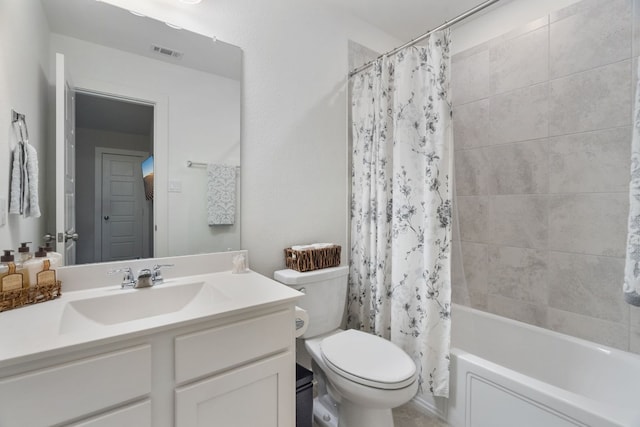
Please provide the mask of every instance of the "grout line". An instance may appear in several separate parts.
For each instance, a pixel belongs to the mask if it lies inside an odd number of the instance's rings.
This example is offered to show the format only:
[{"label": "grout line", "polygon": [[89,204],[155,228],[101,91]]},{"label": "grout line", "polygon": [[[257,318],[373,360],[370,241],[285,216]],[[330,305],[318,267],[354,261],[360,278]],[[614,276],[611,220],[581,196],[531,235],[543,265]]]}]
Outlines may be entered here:
[{"label": "grout line", "polygon": [[575,252],[559,250],[547,248],[540,248],[519,246],[511,244],[503,244],[492,242],[487,242],[468,240],[460,239],[460,243],[469,243],[481,245],[500,247],[506,248],[523,249],[528,250],[543,251],[549,253],[557,253],[571,255],[575,255],[595,257],[613,259],[623,260],[626,258],[624,256],[602,255],[598,254],[584,253]]},{"label": "grout line", "polygon": [[581,131],[555,135],[551,135],[543,137],[522,140],[516,141],[512,141],[494,144],[473,147],[459,148],[454,151],[456,152],[463,151],[467,151],[487,148],[496,147],[502,147],[504,146],[539,141],[555,139],[572,136],[589,134],[617,130],[621,130],[626,128],[630,128],[634,125],[631,121],[628,125],[615,126],[606,128],[602,128],[598,129]]}]

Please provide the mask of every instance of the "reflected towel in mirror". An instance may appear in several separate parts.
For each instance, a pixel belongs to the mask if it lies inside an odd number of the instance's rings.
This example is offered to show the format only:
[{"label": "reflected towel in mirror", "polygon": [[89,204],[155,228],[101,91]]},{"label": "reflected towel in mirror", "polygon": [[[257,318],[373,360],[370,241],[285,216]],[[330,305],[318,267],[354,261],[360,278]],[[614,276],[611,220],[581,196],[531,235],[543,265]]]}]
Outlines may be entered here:
[{"label": "reflected towel in mirror", "polygon": [[207,164],[207,192],[208,226],[219,225],[233,225],[235,221],[236,201],[236,167],[217,164]]}]

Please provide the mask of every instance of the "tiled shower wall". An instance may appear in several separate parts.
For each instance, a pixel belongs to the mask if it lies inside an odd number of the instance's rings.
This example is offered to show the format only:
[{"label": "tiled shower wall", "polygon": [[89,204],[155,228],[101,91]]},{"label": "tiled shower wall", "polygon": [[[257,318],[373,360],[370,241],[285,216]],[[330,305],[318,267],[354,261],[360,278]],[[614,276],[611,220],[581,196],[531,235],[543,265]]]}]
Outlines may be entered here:
[{"label": "tiled shower wall", "polygon": [[454,301],[466,303],[483,310],[640,354],[640,310],[623,303],[622,291],[627,216],[633,95],[640,37],[638,31],[640,0],[585,0],[510,33],[455,55],[452,60],[456,185],[461,245],[454,247]]}]

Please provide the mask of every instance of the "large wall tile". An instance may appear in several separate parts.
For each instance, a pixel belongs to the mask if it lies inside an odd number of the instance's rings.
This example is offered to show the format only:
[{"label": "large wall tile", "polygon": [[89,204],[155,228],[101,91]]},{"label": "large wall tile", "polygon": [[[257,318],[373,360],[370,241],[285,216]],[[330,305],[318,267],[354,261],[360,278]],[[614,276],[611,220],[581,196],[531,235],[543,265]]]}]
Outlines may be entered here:
[{"label": "large wall tile", "polygon": [[456,186],[457,194],[461,196],[480,195],[484,195],[488,194],[487,178],[488,176],[488,167],[485,153],[483,149],[474,149],[470,150],[455,151],[455,168]]},{"label": "large wall tile", "polygon": [[627,220],[628,212],[628,193],[594,193],[590,194],[550,195],[549,210],[549,249],[553,250],[587,254],[623,257],[625,253]]},{"label": "large wall tile", "polygon": [[621,62],[551,81],[550,85],[549,116],[549,132],[551,136],[631,125],[631,60],[626,60]]},{"label": "large wall tile", "polygon": [[620,192],[628,190],[630,168],[631,136],[632,132],[631,127],[621,127],[607,130],[575,134],[552,138],[549,141],[549,189],[551,193],[602,192]]},{"label": "large wall tile", "polygon": [[492,144],[497,144],[537,139],[546,137],[548,133],[548,96],[549,92],[547,83],[544,83],[490,97],[490,138]]},{"label": "large wall tile", "polygon": [[547,307],[544,305],[533,304],[518,300],[504,297],[499,295],[490,295],[487,297],[488,303],[488,311],[495,314],[526,323],[542,327],[546,327],[547,323]]},{"label": "large wall tile", "polygon": [[629,306],[630,314],[630,351],[636,353],[640,354],[640,307]]},{"label": "large wall tile", "polygon": [[547,252],[542,250],[526,249],[504,246],[490,246],[489,251],[489,261],[488,290],[490,295],[497,295],[540,305],[547,305]]},{"label": "large wall tile", "polygon": [[629,307],[624,301],[621,294],[621,285],[624,273],[624,258],[601,257],[557,252],[549,252],[549,306],[559,309],[611,321],[622,323],[627,322],[629,317]]},{"label": "large wall tile", "polygon": [[456,150],[461,149],[475,148],[490,145],[489,132],[489,99],[485,99],[478,101],[453,107],[453,123],[454,145]]},{"label": "large wall tile", "polygon": [[629,351],[633,353],[640,354],[640,329],[634,329],[632,328],[630,332],[630,336]]},{"label": "large wall tile", "polygon": [[480,244],[468,242],[462,242],[462,250],[463,264],[465,276],[465,282],[470,298],[472,307],[483,309],[487,308],[488,265],[488,246],[484,244]]},{"label": "large wall tile", "polygon": [[452,60],[452,72],[451,76],[452,98],[452,103],[456,106],[485,98],[489,95],[489,52],[487,47],[469,56],[455,56]]},{"label": "large wall tile", "polygon": [[629,346],[629,338],[628,340],[629,329],[627,324],[617,323],[555,309],[550,307],[547,312],[549,329],[584,339],[624,350],[628,350]]},{"label": "large wall tile", "polygon": [[551,78],[556,78],[620,61],[631,57],[632,11],[632,4],[630,0],[609,0],[595,5],[586,4],[582,7],[577,8],[574,13],[552,23],[550,27],[550,66]]},{"label": "large wall tile", "polygon": [[499,38],[492,42],[490,49],[490,91],[492,95],[536,84],[548,80],[549,43],[548,34],[548,26],[544,26],[536,30],[519,36],[515,38],[506,40]]},{"label": "large wall tile", "polygon": [[548,203],[547,196],[528,195],[526,196],[494,196],[490,197],[489,221],[490,235],[491,242],[496,244],[521,247],[543,249],[547,247],[548,233],[547,227],[548,213]]},{"label": "large wall tile", "polygon": [[547,139],[495,146],[486,149],[486,156],[490,166],[488,179],[489,193],[493,195],[547,193],[549,186],[549,170],[547,158]]},{"label": "large wall tile", "polygon": [[488,238],[488,225],[489,203],[488,196],[458,196],[456,200],[458,207],[460,231],[460,237],[462,241],[479,242],[486,242]]}]

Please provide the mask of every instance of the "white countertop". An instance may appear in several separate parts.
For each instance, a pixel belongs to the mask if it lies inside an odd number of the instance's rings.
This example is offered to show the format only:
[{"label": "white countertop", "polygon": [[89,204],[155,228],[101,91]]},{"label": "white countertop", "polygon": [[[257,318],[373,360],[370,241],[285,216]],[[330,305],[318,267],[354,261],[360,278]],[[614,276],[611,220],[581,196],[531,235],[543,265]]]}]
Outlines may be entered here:
[{"label": "white countertop", "polygon": [[[236,274],[227,271],[214,273],[181,277],[177,279],[165,279],[165,283],[159,284],[151,288],[137,289],[123,289],[118,285],[67,292],[63,283],[62,296],[55,300],[0,313],[0,368],[15,364],[107,343],[136,337],[158,331],[228,316],[293,301],[303,295],[296,291],[255,272]],[[130,293],[140,293],[137,297],[141,298],[163,287],[180,286],[196,282],[203,282],[201,298],[197,304],[175,312],[103,326],[76,313],[71,319],[73,328],[63,327],[64,322],[69,325],[68,304],[74,301]]]}]

